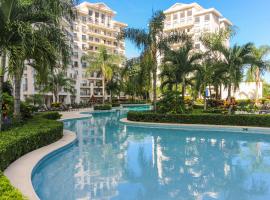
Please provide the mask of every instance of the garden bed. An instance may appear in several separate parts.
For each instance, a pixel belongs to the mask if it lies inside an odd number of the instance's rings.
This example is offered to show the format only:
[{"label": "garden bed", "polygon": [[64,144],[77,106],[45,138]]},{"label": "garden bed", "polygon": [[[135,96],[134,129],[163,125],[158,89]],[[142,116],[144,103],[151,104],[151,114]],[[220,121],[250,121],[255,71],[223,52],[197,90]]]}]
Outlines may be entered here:
[{"label": "garden bed", "polygon": [[130,111],[127,115],[127,119],[131,121],[143,122],[147,122],[170,123],[193,124],[202,124],[221,125],[242,126],[265,127],[270,127],[270,115],[234,115],[212,114],[161,114],[150,112],[140,112]]},{"label": "garden bed", "polygon": [[55,120],[60,118],[61,114],[60,116],[57,112],[52,112],[48,113],[44,113],[35,115],[32,119],[30,119],[23,125],[19,127],[13,128],[7,131],[2,131],[0,134],[0,191],[0,199],[24,199],[22,195],[18,191],[18,190],[12,187],[7,179],[2,175],[1,171],[5,170],[11,163],[19,158],[24,155],[32,151],[42,147],[50,144],[62,138],[63,134],[63,123]]}]

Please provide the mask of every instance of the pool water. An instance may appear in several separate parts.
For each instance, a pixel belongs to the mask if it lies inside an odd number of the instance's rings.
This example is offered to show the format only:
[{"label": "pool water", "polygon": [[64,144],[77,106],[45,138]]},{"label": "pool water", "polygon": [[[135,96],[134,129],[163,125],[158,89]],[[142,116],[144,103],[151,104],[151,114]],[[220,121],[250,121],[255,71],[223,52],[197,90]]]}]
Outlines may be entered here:
[{"label": "pool water", "polygon": [[75,199],[84,200],[168,200],[176,199],[181,200],[265,200],[270,199],[270,137],[266,135],[224,132],[173,129],[156,127],[157,128],[139,127],[126,125],[119,122],[120,118],[124,117],[126,111],[118,111],[107,113],[95,113],[91,118],[64,121],[64,125],[66,129],[76,132],[79,140],[70,147],[51,156],[40,164],[33,173],[32,180],[34,188],[41,200],[71,200]]}]

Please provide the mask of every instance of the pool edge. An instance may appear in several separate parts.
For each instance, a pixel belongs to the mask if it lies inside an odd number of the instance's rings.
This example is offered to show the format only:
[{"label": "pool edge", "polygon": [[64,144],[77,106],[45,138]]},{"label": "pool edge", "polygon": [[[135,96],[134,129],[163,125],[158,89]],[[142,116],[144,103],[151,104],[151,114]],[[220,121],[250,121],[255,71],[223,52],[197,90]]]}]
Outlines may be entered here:
[{"label": "pool edge", "polygon": [[264,127],[241,126],[239,126],[221,125],[201,124],[191,124],[171,123],[163,123],[147,122],[143,122],[131,121],[126,118],[122,118],[121,120],[120,118],[120,122],[124,124],[134,126],[146,127],[153,126],[149,128],[153,128],[157,127],[170,128],[182,129],[191,130],[203,130],[222,131],[231,131],[240,133],[253,134],[265,134],[270,135],[270,128]]}]

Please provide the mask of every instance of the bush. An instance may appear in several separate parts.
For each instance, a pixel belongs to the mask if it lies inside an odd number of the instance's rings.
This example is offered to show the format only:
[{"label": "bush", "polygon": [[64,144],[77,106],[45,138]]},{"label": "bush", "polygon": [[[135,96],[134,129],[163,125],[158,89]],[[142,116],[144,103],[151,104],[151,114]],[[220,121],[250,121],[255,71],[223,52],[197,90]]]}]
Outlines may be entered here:
[{"label": "bush", "polygon": [[60,119],[62,115],[60,114],[58,113],[60,112],[51,111],[53,112],[48,112],[40,113],[37,115],[41,116],[46,119],[56,120]]},{"label": "bush", "polygon": [[205,124],[222,125],[245,126],[268,127],[270,127],[270,115],[233,115],[211,114],[160,114],[148,112],[140,112],[130,111],[132,112],[128,112],[127,118],[132,121],[147,122],[173,123],[194,124]]},{"label": "bush", "polygon": [[127,100],[129,101],[124,101],[120,103],[122,104],[144,104],[149,103],[145,100]]},{"label": "bush", "polygon": [[207,107],[213,108],[220,107],[224,105],[224,100],[211,99],[207,99]]},{"label": "bush", "polygon": [[112,107],[120,107],[120,103],[112,103]]},{"label": "bush", "polygon": [[163,96],[161,100],[157,103],[157,112],[162,113],[172,113],[170,114],[184,113],[185,111],[185,107],[184,102],[183,102],[179,92],[166,92]]},{"label": "bush", "polygon": [[24,200],[26,199],[17,189],[12,186],[7,178],[0,172],[0,199],[5,200],[13,199],[16,200]]},{"label": "bush", "polygon": [[113,107],[109,104],[106,104],[102,105],[98,105],[94,106],[94,110],[111,110],[112,108]]},{"label": "bush", "polygon": [[41,115],[37,115],[33,117],[35,118],[30,119],[23,125],[19,127],[13,128],[7,131],[2,131],[0,134],[0,170],[4,170],[7,166],[20,157],[29,152],[47,145],[52,143],[60,139],[63,135],[63,122],[54,121],[49,119],[45,119],[48,115],[43,116]]}]

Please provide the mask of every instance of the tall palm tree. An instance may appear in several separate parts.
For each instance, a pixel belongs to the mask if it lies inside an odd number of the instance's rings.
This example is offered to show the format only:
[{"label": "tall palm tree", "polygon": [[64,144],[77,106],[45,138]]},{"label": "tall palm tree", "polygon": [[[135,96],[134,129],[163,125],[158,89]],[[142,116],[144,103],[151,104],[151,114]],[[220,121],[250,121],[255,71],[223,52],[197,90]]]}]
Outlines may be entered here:
[{"label": "tall palm tree", "polygon": [[[243,77],[243,70],[245,66],[250,64],[256,63],[256,59],[253,55],[253,44],[249,43],[246,44],[242,46],[240,46],[236,44],[232,47],[227,47],[224,45],[220,45],[217,49],[213,49],[221,54],[221,59],[218,61],[217,66],[219,66],[220,70],[225,76],[227,80],[225,84],[225,86],[228,90],[228,95],[227,99],[230,105],[231,101],[232,95],[232,89],[237,90],[235,89],[239,88],[239,84],[241,81]],[[232,105],[229,108],[229,114],[231,114]]]},{"label": "tall palm tree", "polygon": [[198,70],[200,66],[200,62],[203,56],[200,52],[194,52],[193,44],[191,41],[187,41],[181,48],[174,50],[169,49],[165,52],[163,61],[166,65],[166,63],[170,66],[171,64],[172,68],[170,69],[174,70],[175,77],[176,79],[175,81],[176,85],[181,82],[182,88],[182,98],[184,102],[184,100],[185,95],[187,82],[190,82],[190,79],[194,72]]},{"label": "tall palm tree", "polygon": [[87,69],[87,73],[90,74],[94,72],[101,72],[102,76],[103,94],[103,104],[105,101],[105,91],[107,82],[111,80],[113,75],[113,68],[116,66],[120,66],[123,60],[123,57],[118,55],[109,54],[104,46],[100,46],[99,51],[98,53],[89,53],[86,55],[82,56],[82,61],[85,61],[88,65]]},{"label": "tall palm tree", "polygon": [[[66,77],[64,70],[55,70],[51,71],[48,77],[48,79],[42,90],[42,92],[51,92],[53,93],[55,102],[59,102],[59,93],[60,93],[62,89],[67,92],[74,93],[74,80]],[[42,88],[42,85],[41,86]]]},{"label": "tall palm tree", "polygon": [[270,69],[270,60],[267,59],[267,57],[270,53],[270,46],[262,46],[258,48],[254,47],[253,52],[253,54],[256,60],[256,63],[252,64],[248,70],[247,73],[247,81],[255,81],[256,83],[256,91],[255,100],[257,103],[258,99],[258,89],[261,81],[261,77],[264,73]]},{"label": "tall palm tree", "polygon": [[[57,55],[57,52],[66,53],[64,49],[67,45],[61,46],[66,42],[60,42],[55,40],[50,44],[51,46],[44,53],[48,52],[49,49],[51,53],[40,57],[36,57],[30,56],[31,54],[36,55],[40,50],[34,48],[41,41],[37,40],[36,33],[43,30],[43,36],[45,37],[50,35],[47,33],[54,33],[49,36],[51,36],[56,33],[60,33],[59,31],[55,32],[55,31],[60,24],[59,22],[61,17],[71,16],[73,1],[71,0],[64,1],[58,0],[34,0],[30,1],[16,0],[0,0],[0,18],[1,32],[0,41],[3,42],[0,48],[2,52],[2,60],[5,59],[6,55],[14,57],[9,59],[10,67],[11,71],[14,76],[15,88],[14,118],[20,115],[20,92],[17,90],[20,90],[21,76],[25,63],[25,59],[36,59],[36,63],[41,64],[40,69],[46,65],[42,64],[47,61],[52,62],[53,58],[57,58],[57,56],[52,56],[53,53]],[[48,39],[45,46],[48,47],[48,44],[54,36]],[[63,38],[58,35],[58,39]],[[40,49],[45,50],[40,45]],[[1,96],[1,86],[0,88],[0,98]],[[2,69],[6,66],[2,65]],[[66,58],[62,60],[65,62]]]},{"label": "tall palm tree", "polygon": [[137,47],[143,51],[143,54],[147,53],[151,56],[152,66],[153,90],[153,99],[154,109],[156,112],[157,92],[157,75],[158,63],[158,59],[163,53],[165,48],[170,44],[176,43],[186,39],[188,37],[183,33],[179,33],[175,32],[170,34],[164,34],[163,30],[164,26],[164,22],[165,16],[162,11],[156,11],[153,15],[149,21],[147,30],[142,29],[130,28],[125,29],[122,33],[120,38],[126,38],[132,41]]}]

